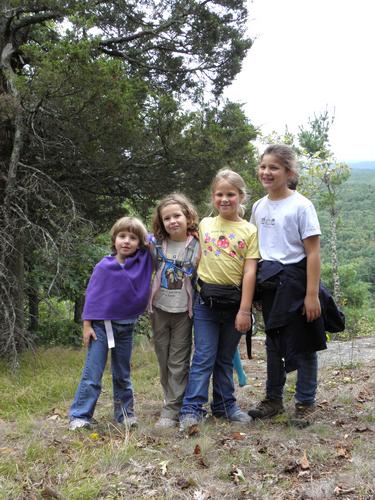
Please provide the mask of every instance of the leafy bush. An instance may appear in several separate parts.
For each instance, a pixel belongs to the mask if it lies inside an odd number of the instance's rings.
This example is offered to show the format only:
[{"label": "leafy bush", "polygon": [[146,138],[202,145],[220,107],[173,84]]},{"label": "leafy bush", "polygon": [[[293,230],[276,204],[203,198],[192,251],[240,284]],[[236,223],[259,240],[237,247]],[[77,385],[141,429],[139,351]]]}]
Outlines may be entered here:
[{"label": "leafy bush", "polygon": [[[358,275],[357,264],[347,264],[339,267],[339,272],[341,288],[343,309],[346,317],[346,330],[338,335],[338,337],[346,339],[359,336],[367,336],[373,334],[375,329],[375,324],[374,317],[369,315],[370,310],[369,301],[369,284],[359,280]],[[322,280],[331,291],[333,288],[331,266],[326,264],[322,266]]]},{"label": "leafy bush", "polygon": [[38,331],[36,334],[35,341],[37,345],[50,346],[56,346],[60,345],[65,346],[82,346],[82,326],[78,324],[74,323],[74,321],[66,319],[59,319],[53,320],[49,319],[42,322],[39,327]]}]

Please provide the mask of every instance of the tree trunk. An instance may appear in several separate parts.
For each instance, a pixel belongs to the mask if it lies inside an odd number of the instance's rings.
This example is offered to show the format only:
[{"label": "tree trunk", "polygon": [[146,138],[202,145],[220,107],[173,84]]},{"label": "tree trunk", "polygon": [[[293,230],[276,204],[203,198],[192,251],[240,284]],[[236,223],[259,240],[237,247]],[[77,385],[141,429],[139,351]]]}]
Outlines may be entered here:
[{"label": "tree trunk", "polygon": [[0,350],[5,354],[9,355],[14,366],[18,364],[17,355],[26,345],[26,336],[24,318],[24,221],[20,222],[23,209],[19,194],[17,181],[19,164],[21,157],[24,141],[24,130],[25,118],[17,88],[15,84],[15,75],[10,62],[14,49],[10,42],[4,43],[3,33],[1,33],[0,57],[2,66],[2,80],[1,90],[11,98],[14,106],[14,114],[12,126],[13,138],[10,156],[3,160],[6,166],[4,195],[1,208],[1,228],[2,236],[1,240],[0,271],[6,273],[6,284],[2,291],[7,300],[6,306],[1,309],[3,338],[0,338]]},{"label": "tree trunk", "polygon": [[84,304],[84,296],[79,296],[81,297],[76,298],[74,304],[74,322],[78,324],[80,324],[82,320],[81,318]]},{"label": "tree trunk", "polygon": [[32,334],[36,334],[38,330],[39,326],[39,303],[40,301],[38,292],[34,289],[28,292],[29,312],[29,330]]},{"label": "tree trunk", "polygon": [[331,260],[332,266],[333,288],[333,294],[335,301],[339,306],[341,302],[341,290],[339,274],[338,269],[337,241],[337,211],[334,206],[330,210],[330,217],[331,239]]}]

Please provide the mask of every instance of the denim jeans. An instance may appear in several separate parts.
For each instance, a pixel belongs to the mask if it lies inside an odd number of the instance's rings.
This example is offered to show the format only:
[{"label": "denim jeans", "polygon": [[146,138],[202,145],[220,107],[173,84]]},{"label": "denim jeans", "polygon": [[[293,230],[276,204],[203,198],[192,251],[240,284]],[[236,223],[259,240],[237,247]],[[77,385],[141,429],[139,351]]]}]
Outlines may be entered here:
[{"label": "denim jeans", "polygon": [[[317,352],[311,353],[299,353],[296,357],[298,366],[297,371],[297,377],[295,397],[296,402],[306,404],[314,404],[317,387],[317,373],[318,369]],[[283,359],[280,355],[277,339],[267,335],[266,341],[267,363],[267,371],[266,394],[268,399],[282,399],[283,395],[283,390],[286,380],[286,373]]]},{"label": "denim jeans", "polygon": [[[94,413],[95,407],[101,391],[101,382],[107,360],[108,350],[107,337],[103,321],[93,321],[92,325],[98,340],[91,340],[88,350],[82,376],[75,395],[74,400],[69,413],[70,419],[77,418],[90,421]],[[114,414],[115,420],[119,423],[123,421],[125,416],[129,417],[134,415],[134,406],[133,391],[130,376],[130,363],[133,341],[133,334],[134,324],[123,324],[112,322],[115,343],[115,347],[111,351],[111,363],[114,401]]]},{"label": "denim jeans", "polygon": [[203,405],[208,402],[208,395],[210,378],[213,374],[213,400],[211,404],[212,415],[228,417],[238,410],[234,394],[233,369],[233,357],[242,334],[235,329],[235,323],[236,311],[215,311],[206,306],[197,293],[194,306],[194,353],[189,375],[189,379],[185,394],[181,411],[181,419],[188,415],[193,415],[201,419],[207,412]]}]

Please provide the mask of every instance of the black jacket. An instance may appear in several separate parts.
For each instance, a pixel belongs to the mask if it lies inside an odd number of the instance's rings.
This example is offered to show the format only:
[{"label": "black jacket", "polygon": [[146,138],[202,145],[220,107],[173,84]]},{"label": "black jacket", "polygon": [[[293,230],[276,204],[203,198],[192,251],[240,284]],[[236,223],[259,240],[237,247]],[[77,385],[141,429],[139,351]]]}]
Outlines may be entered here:
[{"label": "black jacket", "polygon": [[298,353],[319,351],[327,348],[325,331],[334,332],[343,331],[345,327],[345,319],[343,314],[337,307],[331,295],[324,286],[320,285],[319,295],[322,311],[322,315],[312,322],[307,322],[304,314],[302,314],[306,292],[306,258],[298,263],[286,265],[273,261],[262,261],[259,265],[257,275],[257,300],[261,301],[266,333],[271,336],[276,335],[282,335],[281,354],[285,361],[286,370],[291,371],[297,367],[293,360],[294,355]]}]

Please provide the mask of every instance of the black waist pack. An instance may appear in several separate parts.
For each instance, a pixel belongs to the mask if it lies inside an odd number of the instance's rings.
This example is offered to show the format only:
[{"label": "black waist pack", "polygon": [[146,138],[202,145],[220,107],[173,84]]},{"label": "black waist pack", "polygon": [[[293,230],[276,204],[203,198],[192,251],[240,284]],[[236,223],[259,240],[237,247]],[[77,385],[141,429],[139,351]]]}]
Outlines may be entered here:
[{"label": "black waist pack", "polygon": [[200,288],[200,295],[205,305],[206,305],[213,309],[237,309],[240,307],[241,297],[241,287],[234,285],[222,285],[206,283],[199,279],[198,280],[198,284]]}]

